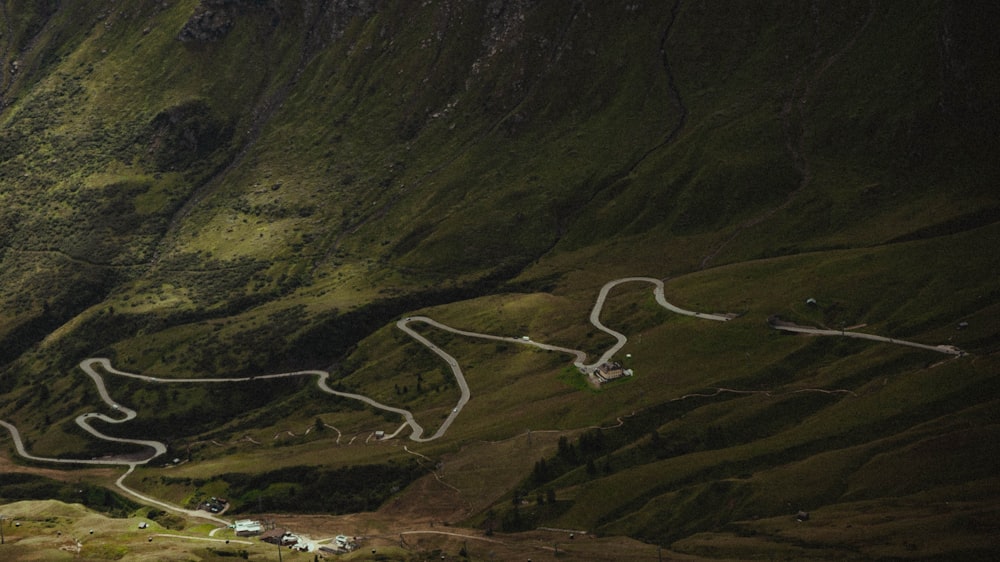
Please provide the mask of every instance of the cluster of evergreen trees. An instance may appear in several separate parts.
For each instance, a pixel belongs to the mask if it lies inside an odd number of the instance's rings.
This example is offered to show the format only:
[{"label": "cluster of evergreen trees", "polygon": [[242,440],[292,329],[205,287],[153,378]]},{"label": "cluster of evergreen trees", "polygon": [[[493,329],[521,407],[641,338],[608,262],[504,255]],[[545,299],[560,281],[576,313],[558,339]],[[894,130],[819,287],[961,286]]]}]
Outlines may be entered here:
[{"label": "cluster of evergreen trees", "polygon": [[79,482],[75,483],[63,482],[27,473],[0,473],[0,503],[28,500],[43,500],[54,499],[67,503],[80,503],[89,508],[118,517],[124,517],[139,507],[136,503],[106,488]]},{"label": "cluster of evergreen trees", "polygon": [[294,466],[258,474],[228,473],[215,477],[228,485],[228,495],[236,513],[264,510],[279,510],[303,513],[322,513],[339,514],[375,510],[390,497],[427,472],[414,459],[401,462],[391,461],[387,463],[330,468],[318,466]]}]

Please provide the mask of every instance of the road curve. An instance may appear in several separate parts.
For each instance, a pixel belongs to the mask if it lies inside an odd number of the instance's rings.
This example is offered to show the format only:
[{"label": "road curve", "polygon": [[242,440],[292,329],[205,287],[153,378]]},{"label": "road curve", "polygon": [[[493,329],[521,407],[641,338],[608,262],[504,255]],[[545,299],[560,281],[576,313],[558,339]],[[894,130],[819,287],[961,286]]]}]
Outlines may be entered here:
[{"label": "road curve", "polygon": [[[395,324],[398,328],[439,356],[446,362],[454,375],[460,390],[460,397],[458,402],[435,433],[430,437],[422,440],[426,441],[439,438],[444,434],[467,403],[471,396],[470,390],[461,368],[456,359],[429,340],[409,327],[410,322],[419,321],[440,327],[445,325],[436,322],[426,317],[408,317],[400,320]],[[414,433],[419,426],[413,421]]]},{"label": "road curve", "polygon": [[126,486],[124,483],[125,479],[134,471],[136,464],[132,464],[127,471],[120,476],[116,481],[116,486],[128,494],[149,505],[153,505],[171,511],[183,514],[188,516],[212,521],[224,526],[228,526],[230,522],[221,518],[200,510],[192,510],[183,508],[164,502],[143,494]]},{"label": "road curve", "polygon": [[113,400],[108,391],[103,377],[96,367],[109,374],[155,384],[179,384],[238,383],[256,380],[306,376],[315,376],[318,388],[325,393],[363,402],[375,408],[400,415],[411,430],[409,438],[417,442],[426,442],[443,436],[471,398],[471,392],[458,361],[452,356],[410,327],[410,323],[419,322],[462,336],[530,346],[544,350],[568,354],[574,357],[574,364],[585,372],[591,372],[599,365],[607,361],[627,343],[627,336],[605,326],[599,319],[609,292],[619,284],[631,282],[646,282],[654,285],[654,295],[658,304],[676,313],[709,320],[728,321],[732,316],[696,312],[677,307],[665,299],[663,281],[648,277],[629,277],[610,281],[602,287],[590,314],[590,322],[600,330],[615,338],[616,343],[594,363],[586,364],[587,355],[584,351],[542,343],[521,337],[500,336],[457,329],[424,316],[414,316],[401,319],[396,324],[399,329],[443,359],[452,371],[460,390],[459,400],[438,429],[429,436],[424,436],[424,428],[418,424],[410,411],[381,403],[364,395],[335,390],[328,384],[330,373],[319,370],[308,370],[246,377],[166,378],[131,373],[114,368],[109,359],[97,357],[84,360],[78,365],[92,380],[102,401],[123,416],[118,418],[95,412],[82,414],[74,420],[84,430],[102,440],[148,447],[152,449],[151,455],[140,461],[116,458],[92,459],[67,459],[35,456],[28,452],[16,427],[5,421],[0,422],[12,434],[18,455],[32,460],[65,464],[113,465],[133,467],[138,464],[144,464],[164,454],[168,447],[159,441],[121,438],[108,435],[95,428],[91,423],[96,420],[111,424],[125,423],[137,417],[137,412]]},{"label": "road curve", "polygon": [[[67,459],[35,456],[28,452],[16,426],[0,419],[0,425],[7,429],[12,436],[17,453],[26,459],[63,464],[128,466],[128,470],[115,482],[119,488],[142,501],[174,511],[224,524],[229,522],[204,512],[184,509],[153,499],[125,486],[124,481],[138,465],[147,463],[167,452],[167,446],[159,441],[119,438],[107,435],[90,425],[95,419],[110,424],[122,424],[138,416],[135,411],[114,401],[108,393],[103,376],[94,367],[98,366],[108,374],[135,379],[154,384],[172,384],[239,383],[257,380],[307,376],[315,376],[317,387],[325,393],[363,402],[375,408],[400,415],[405,421],[389,438],[395,437],[406,427],[410,428],[409,438],[416,442],[427,442],[443,436],[471,398],[471,392],[458,361],[431,341],[411,328],[410,324],[418,322],[462,336],[529,346],[572,355],[575,366],[585,373],[591,373],[600,365],[610,360],[627,342],[627,336],[602,324],[600,316],[610,291],[622,283],[639,282],[654,284],[654,299],[661,306],[675,313],[700,319],[723,322],[731,320],[735,315],[697,312],[681,308],[665,300],[663,280],[649,277],[628,277],[609,281],[601,288],[589,317],[590,323],[617,341],[593,363],[587,364],[587,352],[538,342],[524,337],[499,336],[457,329],[424,316],[411,316],[400,319],[395,326],[440,357],[448,364],[460,389],[459,400],[437,430],[429,436],[424,436],[424,428],[418,424],[410,411],[381,403],[364,395],[336,390],[329,386],[330,372],[319,370],[307,370],[256,376],[225,378],[165,378],[136,374],[115,369],[108,358],[87,358],[79,366],[93,381],[102,400],[124,417],[114,417],[95,412],[82,414],[74,420],[84,430],[98,438],[111,442],[132,444],[152,448],[151,454],[143,460],[116,458],[88,459]],[[965,353],[952,346],[933,346],[867,334],[805,327],[773,320],[770,326],[780,330],[818,335],[852,337],[903,345],[960,356]]]},{"label": "road curve", "polygon": [[[11,433],[16,450],[21,457],[36,461],[61,464],[114,466],[127,466],[128,470],[120,476],[116,482],[116,486],[126,493],[145,503],[190,516],[208,520],[228,526],[229,522],[201,511],[185,509],[147,496],[125,486],[124,481],[134,470],[138,465],[146,463],[162,453],[158,453],[142,461],[130,461],[112,458],[96,459],[70,459],[38,456],[30,453],[26,450],[21,436],[16,426],[0,419],[0,425],[7,429]],[[95,431],[94,434],[100,438],[120,442],[163,445],[154,441],[125,440],[109,437]],[[117,420],[117,424],[128,420]],[[80,424],[85,428],[90,428],[86,424]],[[90,415],[97,416],[97,414],[85,414],[84,416]]]},{"label": "road curve", "polygon": [[661,279],[647,277],[629,277],[610,281],[603,286],[591,311],[589,319],[592,325],[610,335],[616,339],[616,344],[610,348],[595,362],[589,365],[584,365],[581,359],[575,364],[586,372],[591,372],[600,365],[607,362],[628,342],[625,335],[609,328],[600,321],[600,316],[609,292],[617,285],[630,282],[645,282],[654,284],[654,297],[659,305],[675,313],[702,319],[725,322],[732,319],[733,315],[712,314],[692,311],[678,307],[667,301],[664,294],[664,285]]}]

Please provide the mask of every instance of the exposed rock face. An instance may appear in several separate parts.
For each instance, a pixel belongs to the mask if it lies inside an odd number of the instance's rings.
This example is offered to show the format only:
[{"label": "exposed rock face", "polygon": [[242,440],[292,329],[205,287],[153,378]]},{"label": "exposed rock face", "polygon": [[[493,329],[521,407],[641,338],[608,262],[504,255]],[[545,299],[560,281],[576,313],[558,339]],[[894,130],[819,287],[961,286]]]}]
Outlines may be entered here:
[{"label": "exposed rock face", "polygon": [[375,0],[336,0],[331,2],[304,2],[304,10],[307,16],[315,19],[318,27],[328,39],[336,40],[340,38],[352,20],[357,17],[367,17],[375,12]]},{"label": "exposed rock face", "polygon": [[483,45],[487,53],[494,54],[504,45],[511,46],[516,45],[524,31],[523,26],[527,12],[537,5],[537,0],[491,0],[484,11],[489,25],[489,34],[483,38]]},{"label": "exposed rock face", "polygon": [[[178,40],[185,42],[211,42],[220,40],[225,37],[234,25],[239,13],[248,9],[260,9],[269,10],[276,20],[285,12],[280,1],[276,0],[202,0],[178,35]],[[366,17],[375,11],[375,0],[339,0],[318,2],[303,0],[300,6],[306,20],[306,27],[315,29],[320,35],[312,40],[323,43],[328,39],[335,40],[341,36],[352,19],[358,16]]]},{"label": "exposed rock face", "polygon": [[213,115],[209,107],[202,100],[193,100],[167,109],[159,113],[150,124],[149,148],[148,152],[156,164],[157,169],[161,171],[189,168],[228,142],[232,135],[232,128]]},{"label": "exposed rock face", "polygon": [[236,12],[242,5],[251,4],[258,4],[262,2],[242,0],[202,0],[192,16],[186,23],[178,35],[178,39],[183,42],[206,42],[217,41],[223,38],[234,25]]}]

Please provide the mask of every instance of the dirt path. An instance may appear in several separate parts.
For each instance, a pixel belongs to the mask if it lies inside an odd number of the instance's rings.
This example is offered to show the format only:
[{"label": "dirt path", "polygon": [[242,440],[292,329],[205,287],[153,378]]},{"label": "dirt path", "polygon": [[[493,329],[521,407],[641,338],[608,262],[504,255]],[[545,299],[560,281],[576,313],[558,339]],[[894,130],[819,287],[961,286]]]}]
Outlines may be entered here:
[{"label": "dirt path", "polygon": [[791,332],[822,336],[833,336],[855,338],[906,346],[957,356],[963,356],[967,353],[953,345],[931,345],[893,338],[853,331],[824,329],[799,325],[778,320],[770,320],[769,325],[774,329]]}]

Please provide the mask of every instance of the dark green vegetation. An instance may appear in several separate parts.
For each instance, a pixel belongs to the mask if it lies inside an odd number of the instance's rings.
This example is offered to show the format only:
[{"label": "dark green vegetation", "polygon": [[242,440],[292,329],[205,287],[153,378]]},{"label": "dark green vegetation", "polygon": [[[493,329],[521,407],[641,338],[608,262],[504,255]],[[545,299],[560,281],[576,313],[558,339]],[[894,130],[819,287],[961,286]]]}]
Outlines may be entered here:
[{"label": "dark green vegetation", "polygon": [[298,466],[257,474],[229,473],[195,484],[213,487],[219,482],[225,486],[225,496],[232,505],[235,513],[250,512],[261,509],[284,512],[341,514],[375,510],[388,498],[425,472],[413,460],[402,463],[393,462],[380,465],[357,465],[333,469]]},{"label": "dark green vegetation", "polygon": [[78,503],[98,511],[107,513],[113,516],[126,516],[139,507],[136,503],[108,489],[82,482],[62,482],[39,476],[21,473],[0,474],[0,501],[5,503],[24,500],[47,499],[55,499],[68,503]]},{"label": "dark green vegetation", "polygon": [[[459,459],[467,442],[508,439],[530,428],[567,431],[559,450],[539,449],[513,486],[469,498],[471,524],[541,525],[627,535],[707,557],[986,557],[997,528],[1000,230],[997,8],[957,2],[805,2],[263,1],[89,2],[5,0],[0,6],[0,418],[16,423],[37,455],[93,456],[120,451],[80,431],[72,418],[104,407],[76,364],[86,356],[109,356],[120,369],[167,377],[229,376],[309,368],[331,369],[332,385],[412,410],[430,434],[459,397],[446,366],[391,325],[400,316],[420,312],[454,326],[600,352],[612,341],[585,322],[601,284],[631,274],[668,278],[667,298],[689,309],[743,313],[725,325],[674,316],[655,305],[648,285],[622,286],[610,298],[602,321],[629,335],[635,377],[592,393],[566,374],[566,357],[424,330],[466,367],[473,398],[444,439],[419,447],[429,457]],[[352,465],[403,466],[401,448],[348,446],[349,437],[398,428],[399,418],[317,392],[311,378],[247,384],[154,386],[108,377],[111,395],[140,412],[138,420],[107,432],[170,442],[170,456],[192,460],[174,478],[241,474],[239,498],[266,493],[276,470],[336,472]],[[960,359],[888,344],[778,334],[765,323],[774,314],[796,322],[960,347],[971,354]],[[166,485],[155,492],[179,501],[187,489]],[[386,496],[383,490],[352,505],[366,510]],[[800,508],[813,513],[808,525],[788,523]]]}]

